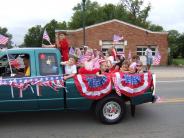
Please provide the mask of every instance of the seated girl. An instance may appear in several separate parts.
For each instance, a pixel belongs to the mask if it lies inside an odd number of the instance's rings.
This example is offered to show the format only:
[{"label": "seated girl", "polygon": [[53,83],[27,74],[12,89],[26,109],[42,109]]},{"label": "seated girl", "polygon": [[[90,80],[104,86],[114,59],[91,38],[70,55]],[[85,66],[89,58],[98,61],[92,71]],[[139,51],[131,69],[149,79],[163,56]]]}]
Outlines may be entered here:
[{"label": "seated girl", "polygon": [[136,65],[136,73],[144,73],[143,70],[143,63],[140,61],[138,61]]},{"label": "seated girl", "polygon": [[122,64],[121,68],[120,69],[121,72],[125,73],[129,73],[130,71],[129,70],[129,66],[130,64],[128,60],[125,60]]},{"label": "seated girl", "polygon": [[132,57],[132,61],[129,67],[129,71],[131,71],[128,73],[136,73],[136,65],[139,60],[140,62],[140,57],[137,55],[135,55]]},{"label": "seated girl", "polygon": [[86,55],[87,59],[88,60],[82,61],[81,62],[80,68],[81,67],[78,72],[80,74],[96,74],[96,71],[97,73],[99,69],[97,68],[95,68],[94,64],[98,59],[99,58],[94,58],[93,60],[93,53],[89,52],[88,51]]},{"label": "seated girl", "polygon": [[95,74],[100,77],[106,75],[104,74],[108,73],[108,68],[106,60],[103,60],[99,62],[100,64],[100,70]]},{"label": "seated girl", "polygon": [[76,59],[72,57],[70,57],[68,61],[62,62],[61,61],[61,65],[65,65],[65,71],[64,80],[68,80],[67,79],[71,78],[76,75],[77,71],[76,63]]}]

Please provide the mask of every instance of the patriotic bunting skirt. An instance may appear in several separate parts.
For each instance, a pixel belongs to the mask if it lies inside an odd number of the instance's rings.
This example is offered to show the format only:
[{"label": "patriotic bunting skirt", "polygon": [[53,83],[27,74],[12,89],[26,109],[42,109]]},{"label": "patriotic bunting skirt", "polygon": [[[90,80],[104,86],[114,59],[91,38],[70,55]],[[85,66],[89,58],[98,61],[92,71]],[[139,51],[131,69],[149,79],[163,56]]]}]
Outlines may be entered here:
[{"label": "patriotic bunting skirt", "polygon": [[150,72],[146,73],[138,74],[127,74],[118,72],[113,74],[113,79],[115,90],[119,93],[123,94],[129,97],[135,96],[145,93],[149,87],[150,88],[152,85],[152,74]]},{"label": "patriotic bunting skirt", "polygon": [[[32,88],[33,84],[34,85],[38,87],[45,86],[50,88],[54,90],[54,91],[58,91],[59,88],[64,88],[64,81],[62,76],[38,76],[36,77],[29,77],[17,78],[1,79],[0,80],[0,86],[9,86],[13,88],[18,88],[20,90],[19,95],[22,99],[23,95],[23,91],[30,87],[33,92],[34,94],[34,92]],[[13,94],[13,89],[12,90],[12,97],[14,97]],[[37,93],[39,97],[39,93],[37,88]]]},{"label": "patriotic bunting skirt", "polygon": [[103,97],[111,92],[112,88],[112,83],[110,75],[99,77],[95,75],[87,75],[83,74],[79,74],[74,77],[75,84],[78,90],[81,95],[82,96],[83,96],[89,99],[97,100]]}]

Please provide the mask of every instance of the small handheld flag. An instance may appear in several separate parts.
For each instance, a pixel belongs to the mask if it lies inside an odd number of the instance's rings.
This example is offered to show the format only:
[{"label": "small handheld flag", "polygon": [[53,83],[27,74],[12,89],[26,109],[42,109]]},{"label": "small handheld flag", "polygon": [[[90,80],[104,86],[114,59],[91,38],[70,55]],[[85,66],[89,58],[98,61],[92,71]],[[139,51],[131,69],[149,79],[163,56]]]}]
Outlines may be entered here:
[{"label": "small handheld flag", "polygon": [[69,51],[69,55],[75,55],[75,50],[71,47]]},{"label": "small handheld flag", "polygon": [[161,55],[159,51],[157,49],[153,62],[154,65],[159,65],[161,60]]},{"label": "small handheld flag", "polygon": [[114,34],[113,37],[113,42],[116,43],[122,40],[123,40],[123,36],[121,36]]},{"label": "small handheld flag", "polygon": [[43,35],[43,39],[47,40],[50,44],[50,38],[45,28]]},{"label": "small handheld flag", "polygon": [[131,61],[132,55],[131,56],[131,51],[129,51],[128,56],[128,60]]},{"label": "small handheld flag", "polygon": [[2,45],[6,45],[9,39],[10,38],[6,37],[5,36],[0,34],[0,44]]}]

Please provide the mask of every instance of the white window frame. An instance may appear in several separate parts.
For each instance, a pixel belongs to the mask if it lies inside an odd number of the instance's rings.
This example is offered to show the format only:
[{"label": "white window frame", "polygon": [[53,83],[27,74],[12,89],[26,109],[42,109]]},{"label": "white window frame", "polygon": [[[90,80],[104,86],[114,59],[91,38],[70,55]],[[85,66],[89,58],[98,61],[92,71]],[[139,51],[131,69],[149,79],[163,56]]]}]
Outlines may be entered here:
[{"label": "white window frame", "polygon": [[[148,47],[149,46],[138,45],[136,46],[137,50],[136,48],[136,54],[140,56],[144,56],[145,55],[145,51]],[[153,56],[155,56],[155,54],[157,47],[156,45],[152,45],[151,47]],[[138,50],[138,48],[140,49],[142,50]],[[140,53],[142,54],[138,54],[138,52]]]},{"label": "white window frame", "polygon": [[113,46],[113,41],[111,40],[102,40],[100,41],[101,47],[101,49],[104,54],[107,54],[108,50],[109,49],[113,47],[114,46],[116,50],[118,49],[122,49],[122,51],[118,52],[120,51],[117,51],[117,55],[119,53],[123,53],[125,49],[125,42],[124,41],[120,41],[118,42],[114,45]]}]

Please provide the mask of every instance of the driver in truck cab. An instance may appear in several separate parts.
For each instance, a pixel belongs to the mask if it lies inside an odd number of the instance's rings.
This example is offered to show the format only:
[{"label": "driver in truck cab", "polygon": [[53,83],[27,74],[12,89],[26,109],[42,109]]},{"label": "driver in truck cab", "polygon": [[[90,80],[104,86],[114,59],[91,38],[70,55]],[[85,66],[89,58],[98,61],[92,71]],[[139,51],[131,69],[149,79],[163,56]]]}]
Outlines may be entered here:
[{"label": "driver in truck cab", "polygon": [[27,76],[25,77],[30,76],[30,65],[29,54],[28,56],[27,54],[23,56],[23,60],[25,68],[24,69],[24,76]]},{"label": "driver in truck cab", "polygon": [[24,67],[24,71],[22,71],[20,72],[19,70],[18,75],[28,77],[31,75],[30,72],[30,59],[28,54],[24,54],[26,55],[21,55],[22,60],[23,58]]}]

